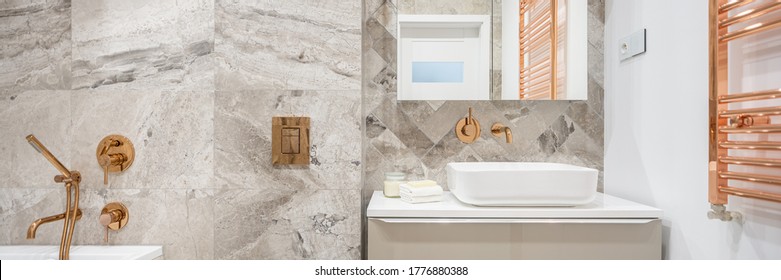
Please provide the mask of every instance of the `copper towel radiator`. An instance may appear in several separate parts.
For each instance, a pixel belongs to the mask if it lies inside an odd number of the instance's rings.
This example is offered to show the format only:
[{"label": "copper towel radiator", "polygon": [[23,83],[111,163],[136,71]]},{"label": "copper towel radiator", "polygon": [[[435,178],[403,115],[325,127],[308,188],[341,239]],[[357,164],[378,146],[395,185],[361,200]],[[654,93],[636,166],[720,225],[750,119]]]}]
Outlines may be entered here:
[{"label": "copper towel radiator", "polygon": [[519,63],[520,67],[519,80],[519,96],[521,100],[555,100],[562,97],[557,95],[564,84],[558,81],[564,77],[558,74],[562,69],[557,50],[562,43],[564,37],[565,28],[558,16],[559,11],[564,11],[564,6],[559,4],[557,0],[520,0],[519,5]]},{"label": "copper towel radiator", "polygon": [[[730,213],[724,210],[730,195],[781,203],[781,158],[771,156],[781,151],[781,141],[741,141],[728,137],[732,135],[760,135],[767,140],[771,134],[781,134],[781,125],[774,118],[781,115],[781,106],[770,106],[735,109],[730,109],[730,104],[739,104],[748,105],[750,101],[765,100],[770,103],[774,99],[781,100],[781,88],[745,93],[728,93],[729,78],[728,67],[728,50],[731,41],[760,33],[781,27],[781,19],[768,19],[767,14],[781,9],[781,0],[754,1],[750,0],[710,0],[709,21],[709,54],[710,66],[709,89],[710,148],[709,155],[709,190],[708,197],[714,211],[709,216],[726,220],[731,220]],[[734,167],[745,166],[759,167],[764,172],[754,171],[747,172],[730,170],[730,166]],[[757,151],[751,157],[735,156],[737,152],[746,150]],[[753,184],[747,187],[735,187],[733,182],[748,182]],[[732,25],[743,22],[751,25],[738,29]],[[739,11],[737,9],[753,3],[752,7]]]}]

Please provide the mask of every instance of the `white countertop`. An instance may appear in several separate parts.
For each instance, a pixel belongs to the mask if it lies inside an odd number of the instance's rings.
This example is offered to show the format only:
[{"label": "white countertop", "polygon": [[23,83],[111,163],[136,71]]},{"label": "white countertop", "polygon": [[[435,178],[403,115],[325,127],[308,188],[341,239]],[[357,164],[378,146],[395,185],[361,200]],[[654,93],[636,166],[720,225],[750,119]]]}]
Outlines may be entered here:
[{"label": "white countertop", "polygon": [[368,206],[367,217],[372,218],[523,218],[527,219],[536,218],[553,219],[562,218],[609,219],[646,218],[656,219],[662,217],[662,210],[605,194],[598,193],[594,201],[586,205],[570,207],[483,207],[462,203],[449,192],[445,192],[442,202],[411,204],[404,202],[397,198],[386,198],[381,191],[375,191]]},{"label": "white countertop", "polygon": [[[109,246],[91,245],[80,245],[70,247],[70,260],[152,260],[163,256],[163,250],[162,246],[121,246],[113,245]],[[17,246],[0,246],[0,259],[5,260],[56,260],[59,256],[59,245],[19,245]]]}]

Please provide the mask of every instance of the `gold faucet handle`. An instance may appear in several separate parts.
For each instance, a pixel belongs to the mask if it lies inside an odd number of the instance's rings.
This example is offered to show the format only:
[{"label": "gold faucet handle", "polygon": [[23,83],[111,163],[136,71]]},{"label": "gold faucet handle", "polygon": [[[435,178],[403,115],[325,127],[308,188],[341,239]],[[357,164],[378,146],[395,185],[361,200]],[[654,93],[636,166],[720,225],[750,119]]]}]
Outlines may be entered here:
[{"label": "gold faucet handle", "polygon": [[105,230],[104,239],[104,243],[108,243],[109,231],[110,227],[108,226],[112,223],[118,222],[119,220],[119,216],[116,212],[120,211],[118,210],[111,210],[110,212],[104,213],[100,215],[99,220],[100,224],[104,226]]},{"label": "gold faucet handle", "polygon": [[468,116],[459,120],[456,124],[455,131],[456,135],[460,141],[467,144],[475,142],[480,136],[480,125],[478,121],[473,117],[473,111],[472,107],[469,107]]},{"label": "gold faucet handle", "polygon": [[99,218],[99,220],[100,224],[106,227],[107,227],[113,222],[115,222],[120,218],[113,212],[117,212],[117,210],[113,210],[110,212],[101,214]]},{"label": "gold faucet handle", "polygon": [[100,141],[96,153],[98,164],[102,167],[104,175],[104,185],[108,185],[108,174],[111,172],[119,172],[124,171],[132,165],[135,153],[133,145],[128,138],[120,135],[109,135]]},{"label": "gold faucet handle", "polygon": [[123,165],[126,161],[126,157],[121,152],[116,154],[103,154],[99,156],[99,165],[103,167],[104,173],[104,185],[108,185],[108,174],[110,170],[109,168],[114,166],[118,166],[121,171],[123,169]]},{"label": "gold faucet handle", "polygon": [[99,223],[105,228],[104,241],[106,243],[108,243],[108,236],[109,230],[113,230],[117,231],[126,225],[129,217],[129,213],[127,208],[123,204],[119,202],[113,202],[108,204],[101,210],[101,214],[99,217]]},{"label": "gold faucet handle", "polygon": [[468,116],[465,120],[466,124],[462,129],[462,133],[467,136],[471,136],[475,135],[477,128],[476,124],[475,126],[475,121],[472,115],[473,110],[471,106],[468,109]]},{"label": "gold faucet handle", "polygon": [[[104,185],[108,185],[108,178],[109,168],[111,164],[111,159],[108,152],[111,147],[117,147],[121,145],[120,141],[112,139],[107,139],[102,142],[106,142],[100,152],[98,156],[99,160],[99,165],[103,166],[104,172]],[[106,234],[106,240],[107,238],[107,232]],[[102,214],[101,217],[102,220]]]}]

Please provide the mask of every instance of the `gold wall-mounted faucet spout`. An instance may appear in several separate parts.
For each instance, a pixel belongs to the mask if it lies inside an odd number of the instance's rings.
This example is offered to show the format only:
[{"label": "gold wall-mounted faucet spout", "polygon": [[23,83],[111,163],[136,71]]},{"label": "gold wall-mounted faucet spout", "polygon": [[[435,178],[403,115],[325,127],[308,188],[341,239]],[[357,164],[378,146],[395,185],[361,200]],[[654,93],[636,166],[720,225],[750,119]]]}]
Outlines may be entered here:
[{"label": "gold wall-mounted faucet spout", "polygon": [[[65,213],[54,215],[38,219],[31,223],[28,229],[26,239],[35,239],[36,235],[37,228],[41,225],[52,222],[64,219],[66,215],[65,216]],[[80,220],[82,216],[82,211],[78,208],[76,215],[76,220]]]},{"label": "gold wall-mounted faucet spout", "polygon": [[491,130],[492,134],[496,137],[501,137],[502,134],[504,134],[506,139],[506,143],[512,143],[513,139],[512,132],[510,128],[500,123],[494,123],[491,128]]}]

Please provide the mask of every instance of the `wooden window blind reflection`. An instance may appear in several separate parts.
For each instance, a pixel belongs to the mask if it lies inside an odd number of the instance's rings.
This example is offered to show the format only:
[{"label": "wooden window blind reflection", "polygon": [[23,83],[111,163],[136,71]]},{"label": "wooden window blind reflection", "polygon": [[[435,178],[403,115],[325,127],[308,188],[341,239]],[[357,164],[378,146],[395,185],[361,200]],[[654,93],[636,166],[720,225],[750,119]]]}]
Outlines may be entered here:
[{"label": "wooden window blind reflection", "polygon": [[566,1],[550,0],[521,0],[519,10],[520,14],[519,27],[519,95],[521,100],[548,100],[567,99],[564,95],[566,91],[564,77],[566,72],[564,60],[564,52],[560,50],[566,42]]}]

